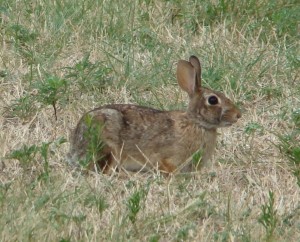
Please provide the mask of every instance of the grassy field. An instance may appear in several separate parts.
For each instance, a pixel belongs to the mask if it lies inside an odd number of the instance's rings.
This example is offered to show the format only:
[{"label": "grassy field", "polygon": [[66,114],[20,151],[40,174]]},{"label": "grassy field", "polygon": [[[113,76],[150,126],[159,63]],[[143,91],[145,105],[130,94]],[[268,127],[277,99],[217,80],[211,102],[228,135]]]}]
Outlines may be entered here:
[{"label": "grassy field", "polygon": [[[151,0],[142,1],[68,0],[57,1],[35,0],[24,0],[18,1],[0,0],[0,233],[0,241],[260,241],[300,241],[300,50],[299,43],[300,21],[300,5],[298,0],[242,0],[188,1],[170,0],[161,1]],[[176,62],[180,59],[187,59],[192,53],[201,59],[204,85],[223,92],[237,103],[243,113],[242,119],[233,127],[221,129],[212,169],[201,171],[197,174],[183,174],[166,178],[155,172],[147,174],[131,174],[124,177],[82,172],[69,167],[65,162],[70,132],[84,112],[107,103],[134,103],[165,110],[185,109],[188,97],[178,87],[175,76]]]}]

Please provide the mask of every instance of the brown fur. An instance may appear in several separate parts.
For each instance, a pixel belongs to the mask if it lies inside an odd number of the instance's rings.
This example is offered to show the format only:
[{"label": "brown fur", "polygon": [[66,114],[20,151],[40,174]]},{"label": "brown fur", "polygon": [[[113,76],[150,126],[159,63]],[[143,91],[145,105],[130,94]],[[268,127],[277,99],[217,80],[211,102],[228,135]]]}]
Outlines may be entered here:
[{"label": "brown fur", "polygon": [[[87,125],[85,121],[88,116],[92,119],[92,125],[99,124],[102,128],[100,134],[96,134],[103,143],[103,147],[94,156],[94,160],[96,168],[108,173],[119,167],[131,171],[136,171],[154,169],[158,169],[165,173],[171,173],[179,171],[191,171],[192,165],[190,161],[193,154],[198,150],[203,151],[201,166],[209,166],[209,160],[213,154],[215,147],[217,135],[216,128],[228,126],[236,122],[241,115],[240,112],[224,94],[201,87],[201,68],[199,60],[192,55],[189,62],[181,60],[178,64],[177,71],[177,77],[180,87],[189,94],[190,102],[187,111],[161,111],[146,107],[124,104],[116,104],[106,105],[91,111],[84,115],[78,124],[71,139],[71,147],[68,159],[72,162],[82,159],[87,155],[88,146],[90,145],[91,139],[85,135],[88,129]],[[209,104],[209,99],[212,95],[218,98],[219,103],[215,105]]]}]

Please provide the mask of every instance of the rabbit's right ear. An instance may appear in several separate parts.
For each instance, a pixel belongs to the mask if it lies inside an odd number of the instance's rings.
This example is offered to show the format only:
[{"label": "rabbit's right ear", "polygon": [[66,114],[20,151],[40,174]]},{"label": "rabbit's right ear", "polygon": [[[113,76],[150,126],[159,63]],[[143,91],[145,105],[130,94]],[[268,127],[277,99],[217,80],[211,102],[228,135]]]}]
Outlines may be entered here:
[{"label": "rabbit's right ear", "polygon": [[177,80],[179,84],[179,85],[183,90],[187,92],[190,97],[194,95],[195,92],[199,92],[200,91],[201,83],[201,66],[199,61],[197,57],[196,56],[192,56],[189,58],[189,62],[184,60],[179,60],[179,61],[177,65]]}]

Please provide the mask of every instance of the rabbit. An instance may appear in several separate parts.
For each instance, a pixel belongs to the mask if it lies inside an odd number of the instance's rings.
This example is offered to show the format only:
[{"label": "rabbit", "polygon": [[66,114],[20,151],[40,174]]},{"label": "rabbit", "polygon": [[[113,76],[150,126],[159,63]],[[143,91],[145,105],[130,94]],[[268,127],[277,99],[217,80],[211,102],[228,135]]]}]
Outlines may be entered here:
[{"label": "rabbit", "polygon": [[[114,171],[124,169],[130,172],[147,171],[154,169],[167,174],[178,172],[186,172],[197,171],[202,167],[209,167],[211,158],[215,149],[218,128],[230,126],[238,121],[241,116],[240,110],[223,93],[205,88],[201,86],[201,65],[199,59],[195,56],[190,56],[189,61],[179,60],[177,66],[177,80],[180,88],[188,94],[190,100],[186,111],[162,111],[147,107],[129,104],[108,104],[87,112],[80,120],[71,136],[70,143],[69,162],[88,161],[88,168],[110,174]],[[199,165],[192,164],[192,156],[196,151],[201,151],[201,160]]]}]

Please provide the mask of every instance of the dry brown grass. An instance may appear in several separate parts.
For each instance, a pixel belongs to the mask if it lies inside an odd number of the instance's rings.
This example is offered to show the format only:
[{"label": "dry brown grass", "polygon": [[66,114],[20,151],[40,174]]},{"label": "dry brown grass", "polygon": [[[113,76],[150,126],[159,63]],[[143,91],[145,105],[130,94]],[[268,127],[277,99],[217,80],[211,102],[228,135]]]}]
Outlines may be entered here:
[{"label": "dry brown grass", "polygon": [[[108,43],[109,37],[103,32],[87,38],[85,26],[77,25],[58,55],[51,62],[43,59],[34,66],[36,80],[43,79],[45,71],[63,77],[65,73],[62,67],[73,66],[88,52],[93,63],[99,60],[110,62],[115,69],[110,74],[115,82],[100,92],[80,93],[71,85],[68,100],[58,105],[57,122],[51,106],[42,107],[26,118],[11,115],[9,111],[13,101],[34,90],[28,83],[29,64],[16,47],[6,27],[14,21],[13,17],[2,18],[2,34],[0,58],[0,71],[5,70],[9,73],[0,79],[0,157],[0,232],[2,241],[72,241],[76,240],[85,241],[182,241],[261,241],[266,239],[266,230],[258,220],[262,212],[262,206],[269,202],[269,191],[273,192],[275,198],[274,207],[277,212],[275,216],[278,221],[270,241],[297,241],[300,237],[300,194],[296,179],[291,173],[288,159],[279,152],[277,135],[291,132],[295,127],[290,118],[291,113],[300,106],[299,93],[299,70],[290,68],[286,52],[288,43],[281,39],[276,42],[261,41],[257,32],[250,36],[245,29],[236,27],[228,29],[225,21],[211,28],[200,25],[196,35],[188,35],[182,26],[176,22],[172,25],[162,21],[167,15],[154,10],[163,10],[162,3],[157,3],[149,12],[149,29],[155,32],[159,45],[143,50],[144,43],[117,44],[115,39]],[[43,169],[43,159],[38,156],[33,164],[23,167],[17,160],[5,158],[14,150],[19,149],[24,145],[37,145],[64,137],[68,140],[69,133],[84,112],[105,103],[135,103],[141,101],[157,108],[178,108],[183,106],[187,99],[175,83],[174,64],[179,58],[186,58],[191,54],[196,54],[202,59],[205,85],[216,87],[238,102],[243,112],[243,118],[233,127],[221,130],[212,170],[202,170],[199,174],[185,174],[164,178],[154,172],[149,174],[131,174],[122,177],[117,174],[110,176],[92,173],[88,174],[73,169],[65,163],[65,156],[68,149],[68,142],[59,146],[51,145],[49,153],[50,172],[48,181],[38,178]],[[128,217],[130,210],[127,204],[135,191],[147,194],[140,201],[141,208],[133,224]],[[39,55],[36,48],[51,40],[51,33],[44,29],[44,39],[36,39],[37,43],[29,46]],[[207,73],[215,68],[221,72],[222,80],[214,84],[209,78],[215,76]],[[126,61],[129,54],[130,74],[125,75]],[[96,201],[103,201],[103,211],[97,206]],[[92,19],[98,15],[92,11],[88,18]],[[234,89],[232,83],[233,79],[238,81]],[[158,81],[162,78],[167,78],[163,84]],[[30,25],[24,21],[23,25],[30,29]],[[121,48],[129,48],[128,52]]]}]

